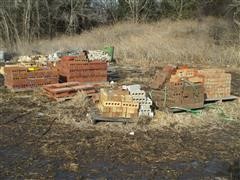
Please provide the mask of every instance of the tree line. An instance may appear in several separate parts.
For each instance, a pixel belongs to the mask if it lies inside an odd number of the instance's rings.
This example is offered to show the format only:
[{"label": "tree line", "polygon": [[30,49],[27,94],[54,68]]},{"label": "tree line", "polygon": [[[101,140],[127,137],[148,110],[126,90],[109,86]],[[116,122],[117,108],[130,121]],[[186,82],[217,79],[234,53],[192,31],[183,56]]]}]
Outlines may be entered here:
[{"label": "tree line", "polygon": [[90,28],[105,24],[111,24],[126,20],[137,23],[161,20],[161,18],[181,19],[192,18],[200,18],[204,16],[210,16],[225,17],[230,19],[238,26],[240,26],[240,0],[0,0],[0,45],[3,44],[8,47],[12,47],[22,42],[30,42],[33,40],[43,38],[52,38],[60,34],[67,34],[71,35],[79,33]]}]

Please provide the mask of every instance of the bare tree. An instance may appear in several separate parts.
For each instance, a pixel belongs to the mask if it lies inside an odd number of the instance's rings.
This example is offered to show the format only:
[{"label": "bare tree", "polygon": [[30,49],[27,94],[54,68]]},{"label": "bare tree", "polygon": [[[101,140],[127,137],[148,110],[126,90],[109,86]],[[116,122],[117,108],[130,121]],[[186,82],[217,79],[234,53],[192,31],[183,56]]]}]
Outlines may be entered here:
[{"label": "bare tree", "polygon": [[228,8],[228,12],[231,12],[233,15],[233,21],[236,25],[238,28],[238,37],[239,35],[238,39],[240,42],[240,0],[233,0],[231,4],[230,4]]},{"label": "bare tree", "polygon": [[230,3],[229,8],[228,10],[233,13],[233,19],[234,23],[240,27],[240,0],[233,0],[231,4]]},{"label": "bare tree", "polygon": [[0,3],[0,35],[1,43],[10,46],[12,46],[21,42],[30,42],[34,39],[38,39],[42,37],[47,35],[52,38],[56,32],[67,33],[71,35],[81,31],[81,28],[85,28],[91,20],[95,18],[96,16],[92,10],[91,4],[92,0],[8,0],[7,3]]},{"label": "bare tree", "polygon": [[92,1],[94,2],[94,6],[95,6],[97,10],[97,14],[101,16],[100,19],[101,17],[100,21],[105,22],[110,21],[117,22],[118,20],[118,13],[119,1],[117,0],[94,0],[96,1]]},{"label": "bare tree", "polygon": [[197,0],[163,0],[164,3],[168,4],[169,7],[170,5],[170,11],[172,10],[174,12],[175,16],[177,19],[181,19],[183,16],[183,14],[184,10],[189,9],[190,9],[195,6],[197,6],[199,1]]},{"label": "bare tree", "polygon": [[150,0],[125,0],[125,1],[128,5],[130,10],[133,22],[137,23],[138,22],[140,21],[141,17],[141,13],[146,7],[147,9],[147,5],[150,3]]}]

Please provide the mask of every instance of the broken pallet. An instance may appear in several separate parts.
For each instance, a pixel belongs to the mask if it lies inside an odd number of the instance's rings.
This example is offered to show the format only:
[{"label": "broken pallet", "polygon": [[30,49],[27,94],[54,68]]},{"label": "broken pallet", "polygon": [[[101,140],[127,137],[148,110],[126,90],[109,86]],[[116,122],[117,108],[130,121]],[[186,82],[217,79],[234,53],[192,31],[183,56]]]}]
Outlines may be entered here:
[{"label": "broken pallet", "polygon": [[64,101],[73,98],[77,93],[78,92],[82,92],[86,94],[86,96],[93,98],[95,100],[99,99],[98,98],[98,92],[97,88],[100,86],[101,88],[101,85],[99,84],[82,84],[78,82],[67,82],[69,83],[54,84],[43,86],[43,90],[45,95],[52,99],[56,100],[57,101]]}]

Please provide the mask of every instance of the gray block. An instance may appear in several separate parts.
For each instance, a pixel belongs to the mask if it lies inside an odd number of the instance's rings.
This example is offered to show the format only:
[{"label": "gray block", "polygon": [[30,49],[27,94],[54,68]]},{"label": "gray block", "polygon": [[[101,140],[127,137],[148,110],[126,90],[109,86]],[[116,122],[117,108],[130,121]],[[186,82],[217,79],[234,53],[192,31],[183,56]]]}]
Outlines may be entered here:
[{"label": "gray block", "polygon": [[5,55],[4,51],[0,51],[0,60],[4,60],[4,53]]},{"label": "gray block", "polygon": [[141,90],[141,86],[137,84],[135,85],[131,85],[127,86],[128,91],[131,93],[131,92],[140,91]]},{"label": "gray block", "polygon": [[142,90],[137,90],[139,91],[130,91],[130,94],[133,96],[146,96],[146,92]]},{"label": "gray block", "polygon": [[147,101],[143,101],[139,103],[142,105],[153,105],[153,102],[152,101],[149,97],[145,100]]},{"label": "gray block", "polygon": [[153,111],[150,109],[140,109],[139,112],[144,113],[149,113]]},{"label": "gray block", "polygon": [[151,111],[151,105],[140,105],[140,110],[149,110],[150,109]]},{"label": "gray block", "polygon": [[141,117],[142,116],[153,117],[154,115],[154,113],[152,112],[139,112],[139,116]]},{"label": "gray block", "polygon": [[143,102],[147,101],[147,98],[144,96],[132,96],[133,100],[134,101],[139,102]]}]

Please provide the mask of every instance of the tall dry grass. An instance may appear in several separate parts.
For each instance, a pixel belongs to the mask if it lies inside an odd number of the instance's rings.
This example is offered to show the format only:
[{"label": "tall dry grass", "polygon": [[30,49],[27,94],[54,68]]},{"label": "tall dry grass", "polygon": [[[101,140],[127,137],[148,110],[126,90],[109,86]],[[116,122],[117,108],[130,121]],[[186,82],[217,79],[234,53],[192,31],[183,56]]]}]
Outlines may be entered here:
[{"label": "tall dry grass", "polygon": [[43,53],[51,53],[60,49],[73,49],[77,48],[90,49],[100,49],[107,45],[113,45],[116,50],[116,58],[118,58],[120,63],[126,63],[138,65],[153,66],[168,63],[200,64],[221,65],[240,65],[240,46],[232,41],[235,38],[230,26],[226,21],[209,17],[202,20],[203,21],[191,20],[176,21],[164,20],[156,23],[148,24],[136,24],[125,22],[110,26],[101,27],[88,32],[85,32],[80,35],[72,37],[62,36],[51,41],[49,40],[44,40],[27,45],[26,44],[19,48],[19,51],[24,54],[29,54],[33,48]]}]

